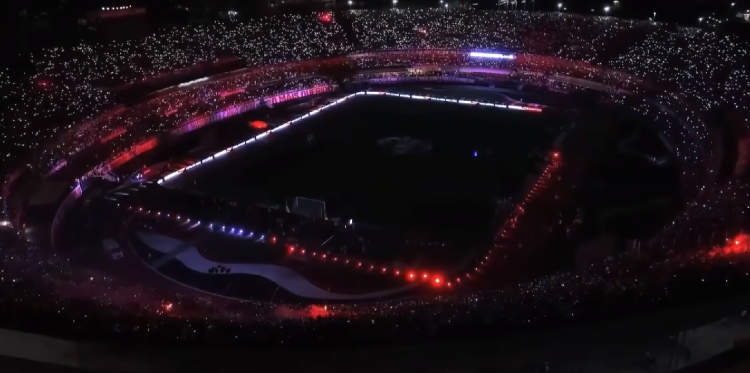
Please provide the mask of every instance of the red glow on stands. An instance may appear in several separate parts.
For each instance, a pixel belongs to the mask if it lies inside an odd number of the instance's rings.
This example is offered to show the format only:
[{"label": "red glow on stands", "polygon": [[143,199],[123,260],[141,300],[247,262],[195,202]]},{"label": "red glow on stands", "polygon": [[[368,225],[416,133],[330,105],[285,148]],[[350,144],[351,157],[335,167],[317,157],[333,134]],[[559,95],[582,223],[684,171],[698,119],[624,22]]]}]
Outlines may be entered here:
[{"label": "red glow on stands", "polygon": [[288,250],[291,254],[292,253],[295,251],[295,247],[292,245],[291,244],[288,248]]},{"label": "red glow on stands", "polygon": [[327,305],[323,306],[319,306],[313,305],[310,310],[310,316],[314,318],[319,317],[325,317],[329,316],[330,313]]},{"label": "red glow on stands", "polygon": [[432,282],[434,286],[441,286],[443,283],[442,278],[440,277],[435,277]]},{"label": "red glow on stands", "polygon": [[428,273],[424,273],[422,276],[422,277],[423,280],[427,280],[429,276],[429,274]]},{"label": "red glow on stands", "polygon": [[321,22],[326,23],[331,23],[333,20],[333,14],[331,13],[320,13],[318,17]]},{"label": "red glow on stands", "polygon": [[141,154],[154,148],[157,146],[158,142],[156,138],[152,138],[141,143],[133,147],[129,150],[124,152],[113,160],[109,162],[110,169],[115,169],[127,162],[131,160],[136,156]]},{"label": "red glow on stands", "polygon": [[264,129],[268,128],[268,126],[266,122],[258,120],[250,122],[250,127],[257,129]]},{"label": "red glow on stands", "polygon": [[48,90],[53,88],[53,84],[51,80],[46,79],[42,78],[43,79],[37,79],[36,83],[37,87],[43,90]]},{"label": "red glow on stands", "polygon": [[711,250],[709,254],[711,256],[727,256],[748,253],[746,252],[750,252],[750,236],[746,234],[740,234],[732,240],[728,240],[727,246],[722,247],[718,247]]},{"label": "red glow on stands", "polygon": [[411,272],[410,272],[407,277],[407,278],[411,281],[415,280],[416,276],[415,273]]},{"label": "red glow on stands", "polygon": [[284,319],[293,319],[297,318],[301,319],[308,318],[327,317],[331,315],[331,311],[328,306],[321,306],[313,305],[306,309],[293,309],[289,307],[284,305],[284,306],[277,307],[274,311],[276,317]]},{"label": "red glow on stands", "polygon": [[100,144],[104,144],[118,137],[126,132],[126,128],[119,128],[114,131],[108,135],[100,139]]},{"label": "red glow on stands", "polygon": [[276,238],[277,237],[274,236],[270,237],[270,242],[273,244],[277,243],[276,242]]},{"label": "red glow on stands", "polygon": [[246,91],[245,87],[241,87],[243,88],[236,88],[238,89],[224,91],[219,94],[221,96],[220,97],[224,98],[242,93],[243,93]]}]

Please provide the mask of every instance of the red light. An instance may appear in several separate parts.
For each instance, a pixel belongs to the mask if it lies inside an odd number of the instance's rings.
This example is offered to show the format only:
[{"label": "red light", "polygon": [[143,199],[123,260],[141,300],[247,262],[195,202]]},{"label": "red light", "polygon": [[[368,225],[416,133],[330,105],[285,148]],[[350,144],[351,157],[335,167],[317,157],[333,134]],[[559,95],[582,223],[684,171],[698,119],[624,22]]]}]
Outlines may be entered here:
[{"label": "red light", "polygon": [[333,18],[333,15],[330,13],[321,13],[323,14],[319,14],[319,20],[324,23],[328,23],[332,22]]},{"label": "red light", "polygon": [[290,253],[294,252],[295,251],[295,247],[292,245],[290,245],[288,249]]},{"label": "red light", "polygon": [[440,278],[439,277],[435,277],[433,281],[435,285],[440,285],[442,282]]},{"label": "red light", "polygon": [[[277,243],[276,242],[276,238],[277,237],[273,236],[270,238],[270,242],[273,244]],[[179,220],[179,215],[178,218]]]},{"label": "red light", "polygon": [[425,280],[430,276],[426,273],[424,273],[422,276],[423,280]]},{"label": "red light", "polygon": [[414,273],[409,273],[408,275],[408,279],[410,280],[414,280],[416,276]]},{"label": "red light", "polygon": [[395,275],[399,275],[400,273],[399,269],[398,271],[397,269],[395,272]]},{"label": "red light", "polygon": [[[266,129],[268,126],[266,122],[258,120],[250,122],[250,127],[257,129]],[[243,91],[241,92],[244,92],[244,88]]]}]

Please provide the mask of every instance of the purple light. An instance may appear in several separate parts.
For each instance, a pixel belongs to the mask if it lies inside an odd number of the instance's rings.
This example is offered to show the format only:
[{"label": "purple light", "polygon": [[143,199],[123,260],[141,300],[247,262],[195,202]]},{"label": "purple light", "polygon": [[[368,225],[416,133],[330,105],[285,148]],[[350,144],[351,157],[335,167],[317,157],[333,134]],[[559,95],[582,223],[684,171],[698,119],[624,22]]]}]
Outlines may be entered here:
[{"label": "purple light", "polygon": [[503,59],[511,59],[509,60],[515,59],[516,56],[511,54],[492,53],[478,52],[470,52],[469,56],[471,57],[482,58]]}]

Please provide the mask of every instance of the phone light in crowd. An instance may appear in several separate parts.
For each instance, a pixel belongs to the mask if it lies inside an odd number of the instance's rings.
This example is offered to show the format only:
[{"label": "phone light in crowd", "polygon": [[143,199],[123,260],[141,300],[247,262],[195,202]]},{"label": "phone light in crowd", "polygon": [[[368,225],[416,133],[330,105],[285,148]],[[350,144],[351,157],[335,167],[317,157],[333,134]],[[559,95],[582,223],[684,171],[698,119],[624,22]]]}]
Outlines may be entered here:
[{"label": "phone light in crowd", "polygon": [[478,157],[478,152],[476,151],[474,151],[473,154],[474,157]]},{"label": "phone light in crowd", "polygon": [[469,57],[482,58],[503,59],[507,59],[511,60],[516,58],[516,56],[512,54],[493,53],[481,52],[470,52]]}]

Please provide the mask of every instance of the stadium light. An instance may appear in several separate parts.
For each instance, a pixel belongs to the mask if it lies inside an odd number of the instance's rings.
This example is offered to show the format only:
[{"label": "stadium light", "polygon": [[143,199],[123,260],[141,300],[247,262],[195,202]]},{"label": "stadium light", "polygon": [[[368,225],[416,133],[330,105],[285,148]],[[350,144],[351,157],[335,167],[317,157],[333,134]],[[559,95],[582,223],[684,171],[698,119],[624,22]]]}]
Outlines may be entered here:
[{"label": "stadium light", "polygon": [[610,7],[609,6],[605,6],[604,9],[604,11],[605,15],[609,13],[610,9]]}]

